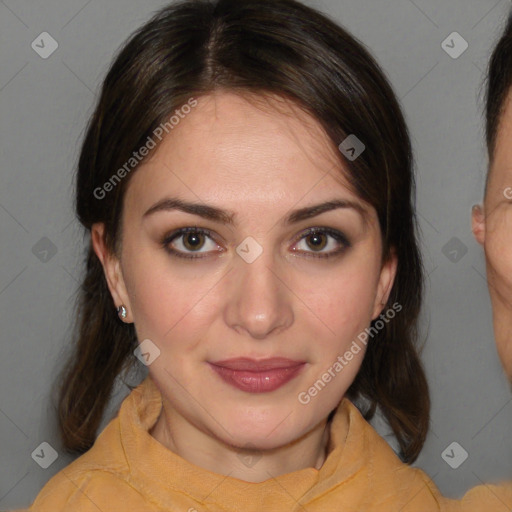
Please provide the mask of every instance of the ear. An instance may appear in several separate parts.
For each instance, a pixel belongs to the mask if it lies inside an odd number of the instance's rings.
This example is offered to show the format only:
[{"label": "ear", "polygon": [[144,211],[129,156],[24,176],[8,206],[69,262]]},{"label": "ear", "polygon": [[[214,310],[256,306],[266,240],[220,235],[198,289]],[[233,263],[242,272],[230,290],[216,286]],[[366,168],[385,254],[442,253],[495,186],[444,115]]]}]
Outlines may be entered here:
[{"label": "ear", "polygon": [[107,283],[109,289],[116,307],[123,305],[127,308],[127,317],[123,320],[126,324],[133,322],[132,309],[130,305],[127,291],[122,273],[119,258],[110,252],[105,243],[104,235],[105,223],[94,223],[91,229],[91,239],[94,250],[102,265]]},{"label": "ear", "polygon": [[479,244],[484,245],[485,239],[485,227],[486,227],[484,210],[482,205],[478,204],[473,206],[472,211],[472,230],[474,237]]},{"label": "ear", "polygon": [[391,248],[389,257],[383,264],[380,273],[373,311],[372,320],[376,319],[381,313],[389,297],[395,279],[397,268],[397,262],[398,262],[395,250]]}]

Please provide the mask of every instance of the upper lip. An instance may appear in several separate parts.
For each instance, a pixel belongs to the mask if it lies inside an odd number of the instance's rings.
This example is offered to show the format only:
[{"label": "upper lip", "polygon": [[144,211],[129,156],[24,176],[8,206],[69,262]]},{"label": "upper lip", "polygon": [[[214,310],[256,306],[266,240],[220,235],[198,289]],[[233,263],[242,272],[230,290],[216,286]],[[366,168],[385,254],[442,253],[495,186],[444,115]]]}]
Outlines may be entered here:
[{"label": "upper lip", "polygon": [[259,372],[267,370],[286,369],[297,367],[305,363],[304,361],[293,360],[287,358],[278,357],[274,358],[256,360],[249,358],[235,358],[226,360],[211,362],[210,364],[234,370],[243,371],[250,371]]}]

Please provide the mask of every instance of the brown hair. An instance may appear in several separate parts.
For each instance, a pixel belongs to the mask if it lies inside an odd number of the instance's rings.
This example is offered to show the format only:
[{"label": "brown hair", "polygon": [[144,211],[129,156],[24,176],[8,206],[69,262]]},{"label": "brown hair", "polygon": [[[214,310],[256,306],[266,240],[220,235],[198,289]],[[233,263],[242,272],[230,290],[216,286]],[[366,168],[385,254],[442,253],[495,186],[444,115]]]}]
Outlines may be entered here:
[{"label": "brown hair", "polygon": [[512,11],[511,11],[504,30],[499,40],[494,49],[488,66],[488,70],[486,94],[486,140],[490,165],[493,160],[498,130],[508,94],[512,86]]},{"label": "brown hair", "polygon": [[[368,420],[379,406],[400,444],[402,460],[413,462],[423,446],[429,424],[430,399],[426,380],[416,347],[416,324],[422,296],[422,268],[416,238],[415,218],[412,202],[414,187],[410,138],[399,104],[383,72],[362,45],[328,17],[293,0],[194,0],[177,2],[161,10],[131,37],[114,61],[104,81],[99,100],[89,124],[79,159],[76,192],[76,212],[81,223],[89,232],[93,223],[105,222],[105,241],[110,251],[119,251],[122,202],[129,175],[100,200],[94,193],[119,169],[171,113],[189,100],[219,89],[260,94],[271,93],[290,99],[322,123],[356,192],[376,209],[382,234],[384,262],[393,248],[399,258],[398,271],[387,305],[399,304],[402,310],[371,339],[360,371],[347,395],[359,405]],[[116,377],[137,361],[132,353],[137,343],[133,325],[123,324],[117,317],[100,262],[89,245],[86,270],[78,306],[76,347],[60,381],[59,423],[64,444],[70,451],[83,452],[92,445]],[[350,134],[355,134],[367,148],[356,160],[347,159],[336,147]]]}]

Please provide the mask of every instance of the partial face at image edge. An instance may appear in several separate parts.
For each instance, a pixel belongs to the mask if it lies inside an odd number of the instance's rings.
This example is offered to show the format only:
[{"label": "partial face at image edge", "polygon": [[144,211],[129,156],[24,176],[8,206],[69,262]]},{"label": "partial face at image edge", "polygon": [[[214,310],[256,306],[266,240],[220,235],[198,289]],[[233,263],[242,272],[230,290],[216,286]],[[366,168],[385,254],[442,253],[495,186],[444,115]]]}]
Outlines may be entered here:
[{"label": "partial face at image edge", "polygon": [[499,123],[488,178],[483,206],[478,205],[473,208],[472,219],[472,228],[476,239],[484,248],[486,260],[487,278],[493,313],[493,324],[497,350],[509,380],[512,382],[512,260],[511,256],[512,248],[512,143],[512,95],[509,91]]}]

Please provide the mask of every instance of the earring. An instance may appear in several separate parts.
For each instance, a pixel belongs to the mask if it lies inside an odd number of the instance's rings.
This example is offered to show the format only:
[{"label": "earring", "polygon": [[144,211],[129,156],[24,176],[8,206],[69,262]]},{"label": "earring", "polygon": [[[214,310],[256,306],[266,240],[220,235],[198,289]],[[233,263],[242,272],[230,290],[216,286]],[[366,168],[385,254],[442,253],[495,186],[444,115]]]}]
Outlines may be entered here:
[{"label": "earring", "polygon": [[125,320],[127,316],[127,310],[125,306],[124,305],[120,305],[117,309],[117,311],[118,315],[121,320]]}]

